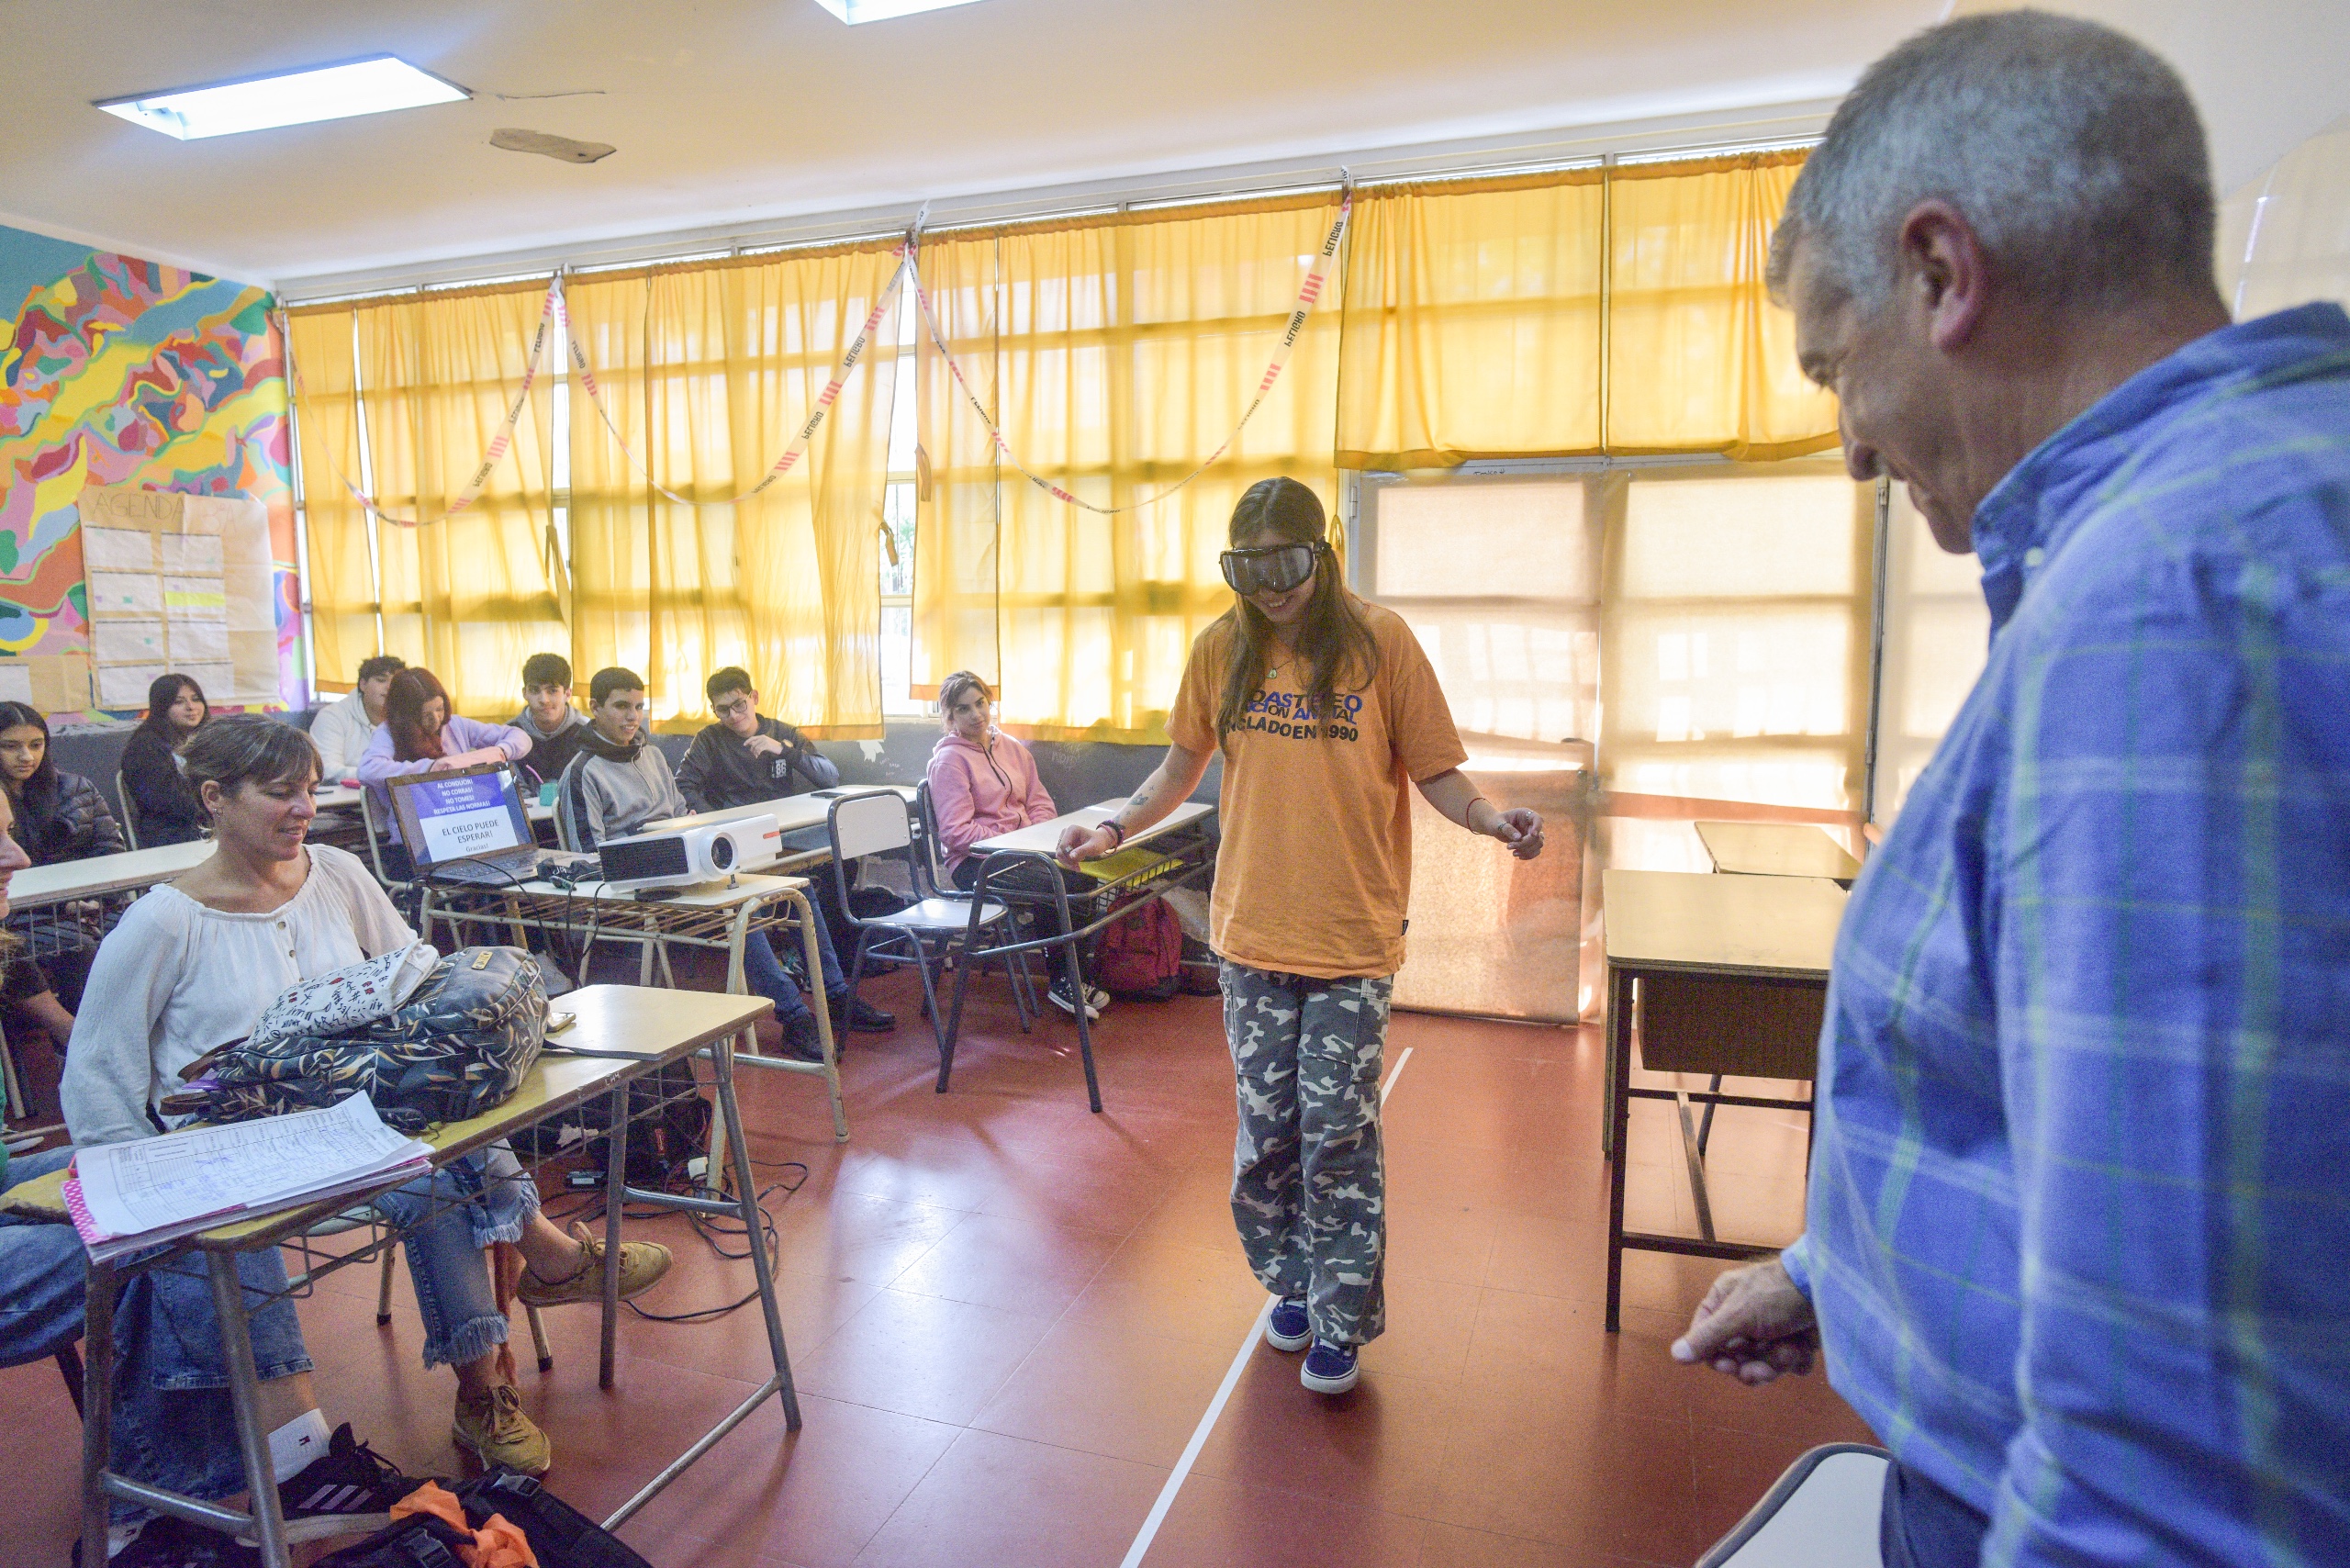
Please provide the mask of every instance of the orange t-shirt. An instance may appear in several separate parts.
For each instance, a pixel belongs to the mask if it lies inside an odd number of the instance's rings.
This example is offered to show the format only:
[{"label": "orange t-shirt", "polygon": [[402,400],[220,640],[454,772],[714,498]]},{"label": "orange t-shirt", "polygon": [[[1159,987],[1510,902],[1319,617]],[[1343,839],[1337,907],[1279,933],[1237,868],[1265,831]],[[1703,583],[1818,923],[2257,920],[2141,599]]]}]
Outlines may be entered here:
[{"label": "orange t-shirt", "polygon": [[[1220,956],[1252,968],[1318,978],[1391,975],[1402,967],[1411,857],[1409,786],[1461,766],[1467,759],[1434,672],[1407,624],[1391,610],[1357,600],[1378,644],[1378,670],[1368,689],[1338,692],[1330,723],[1318,735],[1308,715],[1303,661],[1292,659],[1270,670],[1237,729],[1220,738],[1225,758],[1219,805],[1222,837],[1211,908],[1210,944]],[[1172,740],[1203,755],[1219,746],[1214,720],[1236,627],[1227,616],[1196,638],[1167,726]]]}]

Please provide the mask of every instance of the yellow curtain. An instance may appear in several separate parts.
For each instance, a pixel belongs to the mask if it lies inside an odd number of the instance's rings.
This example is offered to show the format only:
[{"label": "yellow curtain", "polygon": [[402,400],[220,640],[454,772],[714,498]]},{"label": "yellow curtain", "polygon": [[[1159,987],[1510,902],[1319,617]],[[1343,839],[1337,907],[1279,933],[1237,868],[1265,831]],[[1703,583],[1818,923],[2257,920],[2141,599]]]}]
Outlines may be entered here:
[{"label": "yellow curtain", "polygon": [[[912,683],[922,692],[958,667],[974,669],[997,683],[1003,722],[1038,738],[1158,741],[1192,638],[1231,602],[1216,565],[1233,505],[1251,483],[1285,475],[1314,487],[1337,520],[1333,445],[1339,319],[1327,305],[1311,314],[1282,377],[1220,462],[1167,499],[1108,518],[1069,505],[1036,487],[1000,456],[925,332],[918,346],[919,414],[930,475],[917,528]],[[1308,271],[1336,217],[1336,204],[1321,196],[1229,206],[1175,218],[1140,216],[947,237],[923,244],[921,269],[951,353],[1015,454],[1035,473],[1097,506],[1128,507],[1183,480],[1227,438],[1258,389]]]},{"label": "yellow curtain", "polygon": [[359,482],[362,473],[352,308],[342,306],[289,312],[289,342],[300,381],[296,409],[308,551],[307,588],[312,609],[313,668],[321,689],[349,689],[360,662],[380,651],[369,520],[337,474]]},{"label": "yellow curtain", "polygon": [[[447,508],[470,481],[520,389],[546,287],[539,282],[371,301],[293,318],[306,394],[301,409],[306,516],[311,542],[312,595],[321,678],[348,684],[359,660],[379,648],[434,671],[461,711],[479,717],[508,716],[519,706],[520,662],[531,653],[566,644],[558,556],[552,546],[551,394],[543,378],[477,500],[453,517]],[[351,409],[355,400],[364,427],[371,491],[385,512],[421,526],[371,521],[337,482],[328,459],[356,481],[363,478]]]},{"label": "yellow curtain", "polygon": [[1611,453],[1718,452],[1740,459],[1765,459],[1823,451],[1837,444],[1835,401],[1804,377],[1797,367],[1791,313],[1771,305],[1763,281],[1770,237],[1802,162],[1801,153],[1772,153],[1611,170],[1608,189],[1607,371],[1604,441]]},{"label": "yellow curtain", "polygon": [[1601,446],[1599,378],[1604,189],[1600,169],[1513,180],[1382,188],[1358,200],[1346,256],[1338,466],[1396,470],[1449,467],[1474,458],[1588,454]]},{"label": "yellow curtain", "polygon": [[1340,467],[1376,469],[1446,468],[1474,458],[1671,452],[1765,458],[1822,451],[1836,444],[1834,403],[1796,371],[1790,317],[1770,304],[1763,281],[1769,238],[1804,155],[1787,152],[1380,189],[1360,200],[1346,262],[1337,445]]},{"label": "yellow curtain", "polygon": [[[583,684],[596,668],[617,664],[644,675],[657,723],[682,730],[709,721],[703,681],[711,670],[739,664],[751,671],[767,711],[820,735],[879,735],[878,548],[895,354],[868,353],[845,386],[802,460],[755,498],[732,507],[679,505],[651,488],[576,383],[570,398],[570,524],[575,595],[574,662]],[[615,426],[660,487],[698,502],[722,501],[753,489],[805,420],[897,267],[888,244],[780,257],[681,265],[569,281],[570,318]]]}]

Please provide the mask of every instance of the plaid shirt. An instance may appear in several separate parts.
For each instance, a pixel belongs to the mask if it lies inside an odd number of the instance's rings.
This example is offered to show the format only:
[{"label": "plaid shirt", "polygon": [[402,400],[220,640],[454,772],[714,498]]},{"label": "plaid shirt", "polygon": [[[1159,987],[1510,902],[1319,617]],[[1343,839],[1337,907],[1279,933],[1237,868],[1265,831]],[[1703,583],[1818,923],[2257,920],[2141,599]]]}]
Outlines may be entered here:
[{"label": "plaid shirt", "polygon": [[1836,1386],[1901,1459],[1992,1517],[1985,1563],[2350,1562],[2350,318],[2325,304],[2218,330],[2132,377],[2037,449],[1980,506],[1973,529],[1995,627],[1986,670],[1852,894],[1833,959],[1807,1233],[1785,1260],[1818,1308]]}]

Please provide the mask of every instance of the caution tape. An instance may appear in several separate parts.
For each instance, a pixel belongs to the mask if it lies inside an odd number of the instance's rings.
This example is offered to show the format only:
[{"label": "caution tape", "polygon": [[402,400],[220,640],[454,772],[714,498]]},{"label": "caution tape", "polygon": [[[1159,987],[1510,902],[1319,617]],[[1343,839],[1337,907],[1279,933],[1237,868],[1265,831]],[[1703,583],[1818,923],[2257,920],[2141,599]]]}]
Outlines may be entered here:
[{"label": "caution tape", "polygon": [[1287,364],[1311,312],[1326,286],[1328,274],[1337,257],[1351,212],[1352,194],[1350,188],[1342,199],[1337,218],[1299,292],[1296,302],[1253,398],[1227,438],[1184,477],[1147,498],[1118,507],[1102,507],[1088,502],[1027,467],[1013,450],[957,363],[939,327],[926,290],[916,272],[916,296],[924,327],[951,375],[1004,460],[1043,491],[1068,504],[1095,515],[1116,516],[1155,505],[1191,483],[1225,456],[1273,387]]},{"label": "caution tape", "polygon": [[[323,453],[333,476],[364,508],[380,521],[398,527],[413,529],[443,521],[465,510],[477,500],[492,472],[511,448],[513,437],[537,376],[543,369],[549,330],[560,309],[558,281],[551,279],[521,381],[498,432],[490,441],[468,482],[438,519],[423,520],[400,517],[387,511],[344,473],[330,452]],[[297,398],[303,403],[310,401],[294,354],[290,319],[281,312],[281,341]]]},{"label": "caution tape", "polygon": [[[798,464],[869,346],[874,333],[896,301],[903,280],[913,265],[907,246],[898,249],[899,265],[842,359],[832,379],[816,399],[811,411],[780,457],[753,487],[738,496],[717,501],[697,501],[661,486],[627,443],[604,404],[601,391],[577,336],[569,332],[565,315],[566,339],[579,383],[616,445],[649,487],[675,503],[691,507],[733,506],[753,498],[783,476]],[[560,316],[565,308],[558,295],[555,308]]]}]

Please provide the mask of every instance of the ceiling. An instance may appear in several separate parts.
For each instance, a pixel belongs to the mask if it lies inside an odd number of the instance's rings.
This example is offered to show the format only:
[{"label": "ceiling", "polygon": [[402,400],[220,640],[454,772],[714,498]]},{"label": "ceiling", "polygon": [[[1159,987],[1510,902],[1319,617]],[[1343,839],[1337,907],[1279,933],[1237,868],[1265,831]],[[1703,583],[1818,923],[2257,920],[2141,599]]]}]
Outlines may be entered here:
[{"label": "ceiling", "polygon": [[[976,213],[983,196],[1090,189],[1145,194],[1188,172],[1184,194],[1357,160],[1359,174],[1460,162],[1809,134],[1865,62],[1946,9],[1946,0],[996,0],[850,29],[811,0],[76,0],[73,5],[0,0],[9,47],[0,54],[0,221],[313,296],[360,286],[497,272],[499,261],[614,258],[665,239],[672,250],[716,248],[820,215],[882,230],[930,201]],[[473,90],[467,103],[183,143],[90,108],[94,100],[330,62],[389,51]],[[617,154],[586,166],[492,148],[491,133],[509,127],[617,145]]]}]

